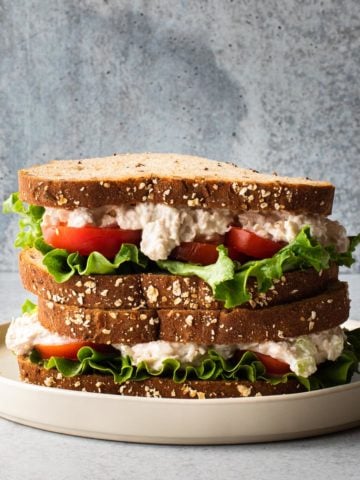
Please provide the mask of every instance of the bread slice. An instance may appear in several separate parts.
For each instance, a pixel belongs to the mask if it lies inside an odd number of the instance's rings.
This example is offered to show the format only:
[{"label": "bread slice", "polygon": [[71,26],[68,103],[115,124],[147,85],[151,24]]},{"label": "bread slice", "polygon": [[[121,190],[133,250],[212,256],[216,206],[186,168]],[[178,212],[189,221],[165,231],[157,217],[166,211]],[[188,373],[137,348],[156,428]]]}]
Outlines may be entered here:
[{"label": "bread slice", "polygon": [[215,380],[211,381],[191,380],[178,384],[169,379],[156,377],[141,381],[128,381],[122,384],[115,384],[111,375],[85,374],[66,379],[54,369],[47,370],[43,367],[31,362],[28,357],[20,356],[18,360],[20,376],[23,381],[38,385],[50,387],[90,392],[132,396],[163,398],[200,399],[273,395],[301,392],[305,389],[295,380],[291,380],[286,383],[281,383],[274,385],[261,381],[251,382],[246,380],[236,381]]},{"label": "bread slice", "polygon": [[[197,277],[184,277],[168,274],[106,275],[81,276],[75,275],[63,284],[57,283],[42,264],[42,254],[35,249],[23,249],[19,255],[19,270],[24,287],[34,294],[63,305],[80,306],[86,308],[117,309],[147,308],[152,309],[220,309],[224,306],[213,298],[211,289],[204,281]],[[249,289],[252,295],[251,302],[243,305],[244,308],[258,308],[285,303],[298,300],[312,296],[323,291],[331,281],[337,280],[338,274],[338,268],[334,263],[330,268],[319,273],[312,269],[285,273],[281,280],[276,283],[275,287],[264,294],[259,294],[254,280],[250,280]]]},{"label": "bread slice", "polygon": [[266,308],[251,310],[238,308],[228,311],[224,310],[216,311],[197,310],[191,313],[191,322],[188,311],[164,310],[157,310],[160,321],[160,339],[165,341],[190,342],[208,344],[260,343],[268,340],[281,341],[285,338],[315,333],[338,326],[348,319],[349,311],[349,304],[347,284],[340,282],[334,282],[326,291],[318,295],[298,301]]},{"label": "bread slice", "polygon": [[177,207],[226,208],[236,211],[253,210],[283,210],[327,215],[331,213],[335,186],[327,182],[312,181],[307,179],[264,175],[252,170],[243,169],[231,164],[185,155],[159,153],[121,154],[109,157],[79,160],[69,160],[55,161],[19,171],[19,180],[20,198],[28,203],[42,206],[72,209],[79,207],[93,208],[105,205],[116,205],[143,202],[163,203]]},{"label": "bread slice", "polygon": [[285,304],[259,309],[236,308],[231,310],[190,310],[168,309],[149,310],[95,309],[64,305],[39,297],[38,310],[38,318],[42,325],[50,331],[76,339],[109,344],[118,343],[133,344],[161,340],[172,342],[193,342],[199,344],[228,344],[262,342],[268,340],[280,341],[285,337],[295,337],[328,329],[341,324],[349,317],[349,303],[347,283],[335,281],[322,293],[309,298]]}]

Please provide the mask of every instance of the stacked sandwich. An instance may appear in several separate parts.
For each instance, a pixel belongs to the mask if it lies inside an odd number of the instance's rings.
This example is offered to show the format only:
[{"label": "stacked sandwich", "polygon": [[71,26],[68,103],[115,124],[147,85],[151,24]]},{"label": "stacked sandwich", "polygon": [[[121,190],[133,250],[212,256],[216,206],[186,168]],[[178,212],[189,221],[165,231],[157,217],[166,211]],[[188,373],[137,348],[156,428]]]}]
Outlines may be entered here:
[{"label": "stacked sandwich", "polygon": [[4,211],[20,214],[20,231],[14,245],[20,247],[20,273],[24,287],[38,297],[38,306],[26,301],[21,316],[12,321],[7,334],[7,345],[17,356],[22,380],[39,385],[85,391],[140,396],[187,398],[215,398],[290,393],[347,383],[359,365],[359,331],[345,332],[340,326],[349,316],[349,301],[346,283],[338,281],[338,266],[353,264],[352,254],[360,237],[348,238],[341,224],[326,218],[331,212],[334,188],[330,183],[261,174],[232,165],[200,158],[170,154],[131,154],[77,161],[57,161],[19,171],[19,194],[12,194],[4,204]]}]

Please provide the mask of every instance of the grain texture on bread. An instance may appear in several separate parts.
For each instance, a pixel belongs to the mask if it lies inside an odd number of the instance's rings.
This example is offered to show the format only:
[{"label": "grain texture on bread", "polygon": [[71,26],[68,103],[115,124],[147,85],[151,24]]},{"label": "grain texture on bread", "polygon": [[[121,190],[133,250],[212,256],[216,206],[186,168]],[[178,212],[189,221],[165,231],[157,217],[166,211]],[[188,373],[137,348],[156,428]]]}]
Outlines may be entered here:
[{"label": "grain texture on bread", "polygon": [[327,182],[313,181],[305,179],[265,175],[230,164],[186,155],[155,153],[117,155],[111,157],[77,160],[60,160],[18,171],[20,198],[28,203],[43,206],[70,209],[81,207],[94,208],[106,205],[117,205],[144,202],[162,203],[177,207],[226,208],[236,211],[257,210],[261,211],[272,210],[314,213],[326,215],[331,213],[335,186]]},{"label": "grain texture on bread", "polygon": [[62,305],[39,297],[38,310],[38,317],[41,324],[50,331],[79,340],[85,340],[97,343],[118,343],[133,344],[161,340],[186,343],[191,342],[199,344],[228,344],[262,342],[269,340],[280,341],[285,337],[293,337],[314,333],[340,325],[349,317],[349,301],[346,283],[336,281],[329,285],[326,291],[316,296],[290,303],[259,309],[235,308],[231,310],[191,310],[168,309],[148,310],[94,309]]},{"label": "grain texture on bread", "polygon": [[[57,283],[42,264],[42,254],[35,249],[23,249],[19,255],[19,271],[24,287],[31,292],[48,300],[67,305],[76,305],[87,308],[114,309],[118,308],[125,309],[139,308],[156,309],[222,309],[224,304],[215,300],[208,284],[196,276],[186,277],[178,276],[165,273],[152,273],[128,275],[108,275],[74,276],[64,283]],[[248,287],[252,297],[251,303],[243,304],[242,308],[258,308],[290,302],[315,295],[325,289],[329,282],[336,280],[338,276],[338,268],[334,263],[330,268],[319,273],[312,269],[285,273],[280,280],[275,283],[274,288],[269,290],[264,294],[258,293],[254,279],[250,279]]]},{"label": "grain texture on bread", "polygon": [[191,323],[189,317],[189,311],[161,310],[157,311],[160,321],[160,339],[165,341],[190,342],[208,344],[260,343],[270,340],[279,342],[288,337],[292,338],[318,332],[338,326],[348,319],[349,311],[349,302],[347,288],[347,284],[340,282],[335,282],[324,292],[313,297],[290,303],[254,310],[235,308],[231,310],[198,310],[191,312]]},{"label": "grain texture on bread", "polygon": [[128,344],[149,342],[159,338],[159,321],[156,310],[137,310],[109,309],[105,310],[99,309],[89,309],[73,306],[66,306],[50,301],[45,300],[39,297],[38,302],[38,317],[41,324],[47,329],[52,332],[78,340],[85,340],[103,344],[120,343]]},{"label": "grain texture on bread", "polygon": [[48,370],[41,366],[31,363],[28,357],[20,356],[18,360],[21,379],[26,382],[42,386],[90,392],[134,396],[161,398],[202,399],[274,395],[300,392],[305,389],[294,379],[277,385],[272,385],[263,381],[252,382],[245,380],[234,381],[216,380],[209,381],[191,380],[178,384],[169,379],[156,377],[141,381],[131,381],[121,384],[115,384],[111,375],[87,374],[66,378],[53,369]]}]

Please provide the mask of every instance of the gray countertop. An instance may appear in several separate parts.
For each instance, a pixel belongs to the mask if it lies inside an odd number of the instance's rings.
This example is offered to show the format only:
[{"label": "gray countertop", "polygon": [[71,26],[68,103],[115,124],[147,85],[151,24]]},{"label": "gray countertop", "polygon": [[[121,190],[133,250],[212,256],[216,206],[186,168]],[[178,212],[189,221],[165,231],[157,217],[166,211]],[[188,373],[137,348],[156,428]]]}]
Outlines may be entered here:
[{"label": "gray countertop", "polygon": [[[162,446],[129,444],[74,437],[37,430],[0,419],[1,448],[0,453],[0,480],[6,480],[50,478],[54,480],[80,479],[109,480],[123,478],[128,480],[141,478],[152,479],[167,478],[168,480],[181,478],[194,479],[237,479],[243,475],[253,479],[261,478],[288,479],[312,478],[316,475],[317,479],[359,478],[360,428],[316,438],[275,443],[229,446]],[[21,288],[17,273],[2,273],[0,277],[0,299],[3,311],[0,322],[5,322],[18,313],[22,301],[30,296]],[[352,301],[351,318],[360,321],[360,275],[343,275],[341,279],[349,281]]]}]

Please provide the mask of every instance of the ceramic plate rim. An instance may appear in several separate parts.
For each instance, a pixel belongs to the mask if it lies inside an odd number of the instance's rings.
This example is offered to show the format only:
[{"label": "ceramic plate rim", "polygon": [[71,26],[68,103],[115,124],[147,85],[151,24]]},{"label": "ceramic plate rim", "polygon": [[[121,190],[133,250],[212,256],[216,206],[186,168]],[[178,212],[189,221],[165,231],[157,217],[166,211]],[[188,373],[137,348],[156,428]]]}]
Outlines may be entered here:
[{"label": "ceramic plate rim", "polygon": [[[187,399],[138,397],[75,391],[29,384],[16,379],[17,365],[16,359],[6,348],[4,341],[7,324],[1,324],[0,329],[0,346],[1,358],[4,362],[3,374],[0,373],[0,417],[24,425],[48,431],[90,438],[151,444],[184,445],[217,445],[253,443],[287,440],[316,436],[360,426],[360,416],[357,406],[360,399],[360,375],[352,383],[315,391],[257,397],[242,397],[218,399]],[[350,329],[360,326],[360,322],[350,321],[344,326]],[[164,408],[172,421],[163,422]],[[338,410],[339,401],[345,408]]]}]

